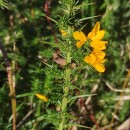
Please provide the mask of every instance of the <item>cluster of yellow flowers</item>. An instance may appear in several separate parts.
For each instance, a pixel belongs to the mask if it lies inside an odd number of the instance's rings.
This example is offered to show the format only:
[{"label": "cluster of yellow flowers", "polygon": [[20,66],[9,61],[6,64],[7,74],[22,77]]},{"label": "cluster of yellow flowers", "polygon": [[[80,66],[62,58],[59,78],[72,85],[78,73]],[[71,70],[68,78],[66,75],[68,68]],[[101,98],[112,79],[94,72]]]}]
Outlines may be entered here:
[{"label": "cluster of yellow flowers", "polygon": [[[106,53],[104,51],[106,48],[106,44],[109,42],[102,40],[104,36],[105,32],[104,30],[100,30],[100,24],[101,23],[97,22],[94,27],[92,31],[86,36],[85,35],[82,31],[77,31],[73,32],[73,36],[76,41],[77,41],[76,44],[77,48],[79,48],[83,46],[87,41],[90,41],[90,45],[92,49],[91,53],[88,55],[84,57],[86,58],[82,59],[87,63],[94,67],[98,72],[104,72],[105,70],[105,68],[103,64],[106,60],[105,57]],[[35,95],[40,99],[44,101],[45,102],[49,101],[48,100],[48,96],[47,98],[46,96],[42,94],[36,93]],[[67,35],[67,32],[64,30],[60,30],[61,33],[63,37]]]},{"label": "cluster of yellow flowers", "polygon": [[98,22],[97,21],[92,31],[86,36],[85,35],[82,31],[75,31],[73,34],[74,39],[77,41],[76,44],[77,48],[79,48],[83,46],[83,43],[84,45],[86,41],[90,41],[90,46],[92,47],[92,51],[89,55],[84,58],[84,61],[92,66],[99,72],[104,72],[105,70],[105,68],[103,64],[106,60],[105,58],[104,60],[106,53],[104,51],[106,48],[106,44],[109,42],[105,41],[102,40],[104,36],[105,32],[104,30],[100,30],[100,23]]}]

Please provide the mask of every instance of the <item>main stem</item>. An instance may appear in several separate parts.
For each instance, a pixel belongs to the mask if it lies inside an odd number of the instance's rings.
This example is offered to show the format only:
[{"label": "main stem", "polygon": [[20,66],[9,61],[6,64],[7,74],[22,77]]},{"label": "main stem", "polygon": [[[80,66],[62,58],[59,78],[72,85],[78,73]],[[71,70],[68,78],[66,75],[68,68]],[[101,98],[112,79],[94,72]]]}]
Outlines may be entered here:
[{"label": "main stem", "polygon": [[70,83],[70,79],[71,71],[69,67],[69,65],[71,62],[71,56],[69,55],[71,55],[70,51],[68,52],[67,53],[66,60],[67,68],[65,70],[65,85],[63,89],[64,95],[63,96],[61,110],[61,122],[59,126],[58,130],[63,130],[66,123],[66,119],[67,105],[68,101],[69,89],[70,85],[69,87]]}]

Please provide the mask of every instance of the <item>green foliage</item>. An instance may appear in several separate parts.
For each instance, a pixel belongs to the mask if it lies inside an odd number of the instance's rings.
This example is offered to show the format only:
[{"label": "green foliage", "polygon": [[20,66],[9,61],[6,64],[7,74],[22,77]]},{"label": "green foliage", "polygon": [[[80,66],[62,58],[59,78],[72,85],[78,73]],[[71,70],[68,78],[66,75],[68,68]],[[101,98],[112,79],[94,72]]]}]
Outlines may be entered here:
[{"label": "green foliage", "polygon": [[8,2],[5,0],[0,0],[0,8],[2,9],[6,9],[4,8],[9,9],[10,9]]},{"label": "green foliage", "polygon": [[[129,54],[130,42],[129,18],[130,16],[129,7],[130,1],[114,0],[96,1],[96,3],[92,0],[81,1],[71,0],[58,0],[48,1],[49,4],[47,10],[45,7],[47,1],[36,1],[34,0],[30,1],[10,0],[9,3],[5,0],[0,0],[0,8],[2,9],[0,13],[1,20],[0,29],[0,35],[5,49],[9,57],[13,70],[13,74],[15,78],[15,82],[17,103],[17,121],[18,129],[24,130],[31,129],[45,130],[49,129],[51,130],[58,129],[62,119],[65,117],[64,126],[66,128],[72,124],[77,124],[79,130],[83,130],[85,128],[79,128],[84,126],[93,128],[97,125],[91,117],[93,114],[97,123],[102,127],[110,124],[112,116],[118,102],[116,99],[121,96],[120,92],[114,89],[123,90],[123,84],[126,79],[127,70],[129,69],[130,53]],[[86,64],[83,60],[84,57],[89,54],[91,50],[88,46],[89,43],[84,44],[83,49],[77,49],[75,45],[76,41],[73,37],[73,32],[76,30],[80,30],[84,31],[86,35],[90,32],[96,21],[101,21],[101,27],[106,31],[105,38],[108,42],[106,52],[107,56],[106,69],[105,73],[100,74],[91,67]],[[0,112],[0,129],[7,130],[12,130],[11,106],[9,94],[9,90],[5,65],[4,60],[0,52],[0,83],[1,87],[0,92],[0,103],[1,107]],[[122,100],[123,104],[115,115],[120,119],[116,120],[117,124],[114,128],[118,127],[122,122],[128,118],[130,106],[128,101]],[[48,102],[41,101],[34,95],[37,93],[43,94],[49,98]],[[62,37],[60,30],[65,30],[69,34],[65,37]],[[66,96],[65,93],[68,86],[70,90]],[[89,96],[91,98],[90,102],[85,106]],[[33,112],[27,117],[26,117],[32,110]],[[48,18],[45,16],[49,11]],[[129,95],[129,93],[124,93],[124,95]],[[128,90],[130,90],[128,82]],[[55,42],[57,38],[58,43]],[[65,103],[63,105],[63,98]],[[110,89],[111,86],[114,90]],[[64,62],[68,62],[65,65]],[[22,124],[19,124],[22,120]]]}]

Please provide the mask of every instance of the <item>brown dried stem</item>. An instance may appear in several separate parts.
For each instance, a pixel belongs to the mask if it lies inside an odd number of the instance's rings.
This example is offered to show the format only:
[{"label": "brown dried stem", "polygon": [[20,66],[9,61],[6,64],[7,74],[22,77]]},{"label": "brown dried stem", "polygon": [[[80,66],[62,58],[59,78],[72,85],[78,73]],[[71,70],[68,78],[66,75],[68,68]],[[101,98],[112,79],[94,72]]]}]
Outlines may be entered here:
[{"label": "brown dried stem", "polygon": [[10,62],[9,62],[7,54],[2,44],[1,39],[0,42],[0,48],[1,50],[5,61],[7,74],[8,82],[10,90],[10,94],[9,95],[11,98],[12,110],[13,120],[12,124],[13,128],[13,130],[16,130],[16,98],[15,89],[13,81],[12,70]]},{"label": "brown dried stem", "polygon": [[53,35],[56,43],[58,43],[58,41],[56,37],[54,29],[50,19],[49,20],[50,12],[50,7],[51,1],[50,0],[46,0],[45,3],[44,8],[44,12],[45,10],[47,20],[51,29]]}]

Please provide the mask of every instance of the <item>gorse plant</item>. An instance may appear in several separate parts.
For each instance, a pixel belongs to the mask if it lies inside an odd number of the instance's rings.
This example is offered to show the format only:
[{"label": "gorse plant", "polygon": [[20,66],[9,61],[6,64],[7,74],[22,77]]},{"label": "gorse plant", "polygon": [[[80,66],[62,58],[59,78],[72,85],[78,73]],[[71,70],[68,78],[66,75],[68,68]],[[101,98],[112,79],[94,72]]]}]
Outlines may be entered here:
[{"label": "gorse plant", "polygon": [[[5,130],[14,130],[18,129],[25,130],[69,130],[76,129],[81,130],[88,129],[92,130],[101,129],[116,129],[124,121],[129,117],[129,111],[130,107],[129,98],[129,79],[130,75],[129,64],[129,40],[130,42],[129,31],[129,2],[120,0],[106,0],[95,3],[91,0],[79,1],[81,0],[40,0],[42,1],[28,0],[10,0],[8,5],[7,0],[1,0],[0,3],[1,10],[0,14],[1,18],[0,30],[0,45],[2,52],[0,55],[0,83],[1,87],[0,92],[0,103],[1,107],[0,112],[0,129]],[[8,57],[10,65],[9,70],[4,60],[7,62],[6,57]],[[7,10],[7,5],[9,8],[11,4],[11,10]],[[12,92],[10,91],[10,88],[17,91]],[[9,90],[11,93],[8,97]],[[2,54],[4,51],[4,59]],[[11,105],[9,101],[13,101]],[[128,71],[128,75],[126,76],[127,71]],[[11,87],[7,87],[11,84]]]},{"label": "gorse plant", "polygon": [[[105,61],[104,56],[105,58],[105,54],[104,50],[106,49],[106,45],[107,41],[101,41],[104,36],[105,32],[104,30],[100,30],[100,24],[98,21],[95,25],[91,32],[87,35],[85,34],[81,31],[76,31],[75,29],[75,25],[77,28],[79,24],[81,27],[81,23],[76,24],[76,22],[73,24],[74,21],[80,21],[80,19],[75,19],[75,15],[80,8],[80,7],[77,2],[73,1],[66,2],[68,1],[60,1],[64,6],[64,12],[65,12],[63,16],[60,16],[60,20],[55,23],[57,24],[61,34],[60,34],[58,39],[57,50],[55,50],[57,54],[62,59],[60,59],[62,67],[60,69],[62,76],[61,78],[62,82],[60,82],[60,87],[56,86],[61,92],[60,98],[59,99],[59,103],[58,108],[59,106],[59,111],[56,117],[57,117],[57,121],[53,123],[55,127],[56,130],[63,130],[75,125],[80,125],[78,126],[82,127],[89,128],[88,127],[77,124],[70,123],[69,124],[70,120],[74,120],[75,117],[70,114],[70,110],[72,103],[73,102],[79,98],[77,97],[83,97],[90,96],[85,94],[76,96],[70,93],[76,89],[77,89],[76,83],[77,81],[73,79],[74,75],[79,71],[83,69],[88,64],[84,64],[85,62],[89,64],[95,68],[98,72],[104,72],[105,68],[103,64]],[[37,97],[44,101],[48,100],[46,96],[40,94],[36,94]],[[54,78],[57,79],[58,77]],[[81,30],[80,27],[79,30]],[[73,66],[74,63],[74,68]]]}]

